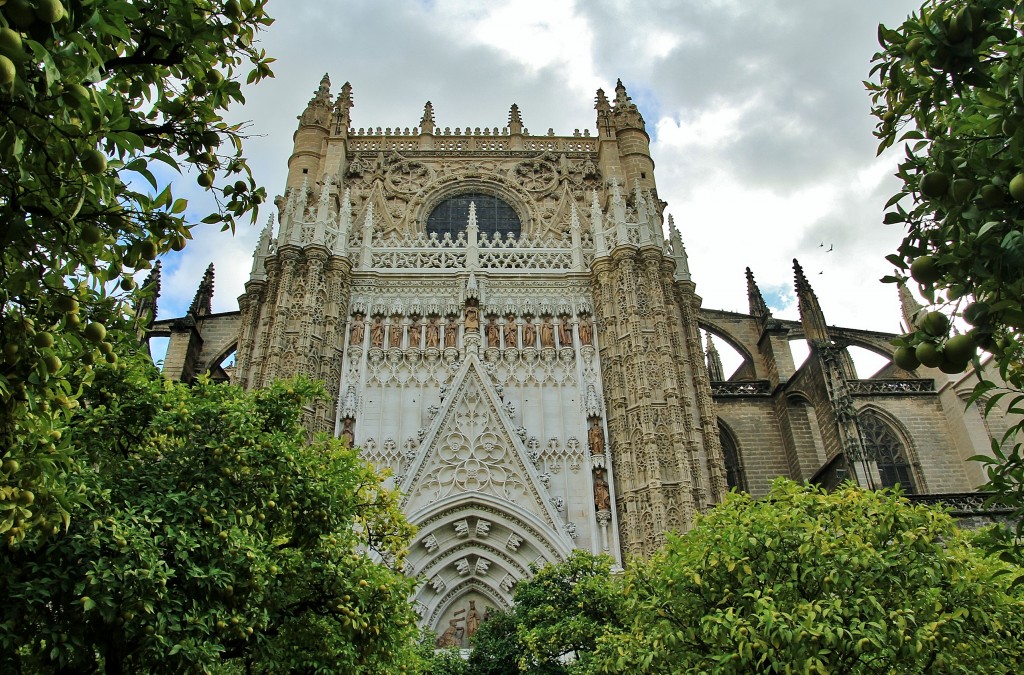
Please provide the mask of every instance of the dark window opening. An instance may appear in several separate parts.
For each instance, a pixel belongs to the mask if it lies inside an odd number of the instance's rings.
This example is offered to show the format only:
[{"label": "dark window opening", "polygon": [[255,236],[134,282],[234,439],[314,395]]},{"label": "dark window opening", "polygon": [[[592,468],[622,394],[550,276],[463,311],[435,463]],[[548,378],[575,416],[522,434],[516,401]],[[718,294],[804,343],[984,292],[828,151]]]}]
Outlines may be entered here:
[{"label": "dark window opening", "polygon": [[891,488],[899,484],[905,494],[916,494],[917,491],[913,476],[913,472],[902,443],[888,424],[877,415],[869,412],[860,416],[860,427],[867,457],[875,462],[881,482],[881,488]]},{"label": "dark window opening", "polygon": [[727,487],[741,491],[747,491],[745,474],[737,444],[731,433],[719,422],[720,443],[722,450],[725,467]]},{"label": "dark window opening", "polygon": [[497,197],[482,193],[465,193],[443,200],[433,211],[427,219],[426,231],[428,235],[435,234],[441,239],[447,232],[453,240],[465,231],[468,220],[470,203],[475,204],[479,233],[491,239],[496,232],[505,240],[511,232],[513,238],[518,238],[521,232],[521,224],[518,216],[511,206]]}]

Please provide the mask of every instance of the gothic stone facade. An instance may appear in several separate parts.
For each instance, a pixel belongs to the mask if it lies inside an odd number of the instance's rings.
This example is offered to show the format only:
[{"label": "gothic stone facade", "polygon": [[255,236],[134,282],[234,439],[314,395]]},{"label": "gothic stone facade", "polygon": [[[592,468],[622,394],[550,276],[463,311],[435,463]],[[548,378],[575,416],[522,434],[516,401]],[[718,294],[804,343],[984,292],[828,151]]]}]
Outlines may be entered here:
[{"label": "gothic stone facade", "polygon": [[[652,553],[672,530],[685,530],[732,487],[763,494],[776,475],[831,484],[850,477],[872,487],[898,482],[915,493],[970,492],[983,478],[966,458],[986,448],[989,431],[976,412],[962,413],[969,384],[924,369],[916,377],[890,366],[870,380],[857,379],[846,348],[854,344],[890,356],[889,335],[829,326],[805,277],[794,260],[801,322],[772,318],[748,269],[749,314],[702,310],[680,236],[658,195],[645,123],[620,82],[611,100],[598,90],[596,133],[530,135],[513,104],[505,128],[440,128],[429,102],[416,128],[353,129],[349,84],[333,97],[327,76],[299,118],[284,197],[261,236],[238,312],[211,314],[212,267],[186,316],[153,323],[151,334],[171,337],[164,372],[182,380],[208,370],[250,388],[299,374],[326,381],[332,396],[308,412],[312,429],[348,437],[375,465],[391,469],[409,519],[419,528],[406,571],[424,579],[415,599],[424,624],[436,630],[445,644],[464,643],[484,607],[509,607],[515,582],[530,575],[530,564],[561,560],[575,547],[622,557]],[[727,381],[712,336],[739,351],[744,365]],[[787,342],[807,339],[811,356],[797,369]],[[220,367],[232,352],[235,366]]]}]

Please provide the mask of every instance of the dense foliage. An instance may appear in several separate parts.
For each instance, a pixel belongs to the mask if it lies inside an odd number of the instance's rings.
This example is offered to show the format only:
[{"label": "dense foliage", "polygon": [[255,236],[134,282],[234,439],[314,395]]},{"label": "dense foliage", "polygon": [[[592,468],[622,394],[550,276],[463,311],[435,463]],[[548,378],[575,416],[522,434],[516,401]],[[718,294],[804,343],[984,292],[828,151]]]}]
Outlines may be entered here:
[{"label": "dense foliage", "polygon": [[566,563],[542,569],[535,579],[517,585],[515,610],[484,623],[476,635],[470,664],[505,666],[478,672],[517,672],[507,666],[511,660],[523,672],[580,673],[827,673],[1014,673],[1024,655],[1024,598],[1009,589],[1009,577],[992,575],[1008,568],[972,545],[969,535],[958,530],[949,516],[932,508],[916,506],[890,491],[870,492],[848,485],[833,494],[779,480],[763,500],[735,493],[687,533],[674,538],[650,560],[633,560],[622,575],[609,574],[606,562],[579,553]]},{"label": "dense foliage", "polygon": [[8,543],[35,542],[83,496],[67,489],[67,476],[76,471],[70,445],[54,436],[64,428],[95,360],[113,360],[111,338],[131,331],[136,271],[149,267],[158,254],[183,248],[193,225],[184,221],[185,202],[173,195],[167,180],[180,170],[198,171],[200,184],[211,191],[218,180],[217,211],[205,220],[230,228],[266,197],[254,184],[242,154],[241,127],[228,125],[221,116],[230,103],[243,101],[239,79],[255,82],[271,75],[269,60],[253,41],[268,23],[263,0],[10,0],[0,3],[0,445],[5,459],[0,472],[0,533]]},{"label": "dense foliage", "polygon": [[250,394],[231,386],[200,382],[191,387],[165,382],[152,366],[141,359],[98,368],[95,385],[82,396],[82,408],[70,427],[72,451],[88,457],[88,466],[72,478],[74,488],[90,496],[72,510],[69,530],[38,547],[14,546],[0,556],[0,671],[41,672],[64,669],[76,672],[185,672],[239,661],[250,672],[399,672],[416,637],[415,619],[407,599],[414,583],[399,571],[412,532],[399,511],[396,494],[381,488],[381,478],[341,441],[321,439],[310,445],[300,421],[303,401],[318,393],[309,383],[277,384]]},{"label": "dense foliage", "polygon": [[[980,347],[994,355],[994,371],[983,371],[974,397],[984,397],[988,410],[997,403],[1010,413],[1012,422],[1005,434],[993,440],[993,457],[987,458],[993,501],[1016,508],[1016,544],[1024,533],[1024,467],[1020,441],[1024,434],[1024,209],[1024,9],[1014,0],[929,0],[896,29],[878,28],[881,45],[868,87],[872,94],[881,151],[899,141],[906,141],[906,153],[897,173],[904,186],[889,202],[885,222],[905,225],[907,233],[897,252],[888,257],[900,271],[886,280],[905,284],[909,276],[938,308],[920,316],[915,329],[901,340],[895,361],[910,370],[921,364],[961,373]],[[950,336],[949,314],[974,327],[966,334]]]}]

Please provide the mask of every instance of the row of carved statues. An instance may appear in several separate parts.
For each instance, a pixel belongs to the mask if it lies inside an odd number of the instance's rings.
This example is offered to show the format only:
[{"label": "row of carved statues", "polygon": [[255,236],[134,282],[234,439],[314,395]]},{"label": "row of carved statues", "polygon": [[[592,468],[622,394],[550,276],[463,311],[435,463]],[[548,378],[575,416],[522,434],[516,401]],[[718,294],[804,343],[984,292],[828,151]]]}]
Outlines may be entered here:
[{"label": "row of carved statues", "polygon": [[[393,316],[389,323],[381,316],[376,316],[368,323],[364,315],[356,314],[352,321],[349,343],[354,346],[362,346],[368,329],[371,348],[401,348],[405,345],[410,347],[433,348],[457,347],[458,343],[460,323],[455,316],[449,316],[443,323],[439,317],[431,316],[424,319],[415,317],[406,325],[400,316]],[[521,324],[511,317],[499,324],[497,318],[492,316],[483,328],[487,348],[521,348],[531,347],[552,348],[573,346],[573,326],[566,318],[555,323],[551,317],[545,317],[535,324],[532,317],[527,317]],[[480,331],[479,308],[468,306],[462,324],[466,333]],[[578,337],[581,345],[591,345],[593,341],[593,328],[589,318],[583,316],[578,323]]]}]

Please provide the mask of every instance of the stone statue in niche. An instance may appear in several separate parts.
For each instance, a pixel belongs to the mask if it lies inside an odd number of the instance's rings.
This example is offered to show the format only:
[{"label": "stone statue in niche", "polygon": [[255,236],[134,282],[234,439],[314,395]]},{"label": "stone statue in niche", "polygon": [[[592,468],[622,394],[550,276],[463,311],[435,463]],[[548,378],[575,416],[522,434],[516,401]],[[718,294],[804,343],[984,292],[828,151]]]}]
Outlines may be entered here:
[{"label": "stone statue in niche", "polygon": [[495,317],[491,316],[489,320],[486,330],[488,347],[493,348],[498,348],[500,345],[500,327],[497,325]]},{"label": "stone statue in niche", "polygon": [[510,316],[507,320],[504,329],[504,346],[507,348],[514,348],[518,347],[517,332],[517,328],[514,317]]},{"label": "stone statue in niche", "polygon": [[479,327],[479,310],[477,306],[470,305],[465,308],[465,328],[467,332],[476,332]]},{"label": "stone statue in niche", "polygon": [[536,347],[536,327],[532,322],[532,318],[527,317],[526,322],[523,327],[523,348]]},{"label": "stone statue in niche", "polygon": [[353,319],[350,335],[350,344],[354,346],[361,346],[363,341],[365,325],[364,319],[362,314],[356,314]]},{"label": "stone statue in niche", "polygon": [[469,609],[466,615],[466,637],[470,639],[479,627],[481,619],[479,614],[475,606],[475,600],[469,600]]},{"label": "stone statue in niche", "polygon": [[343,429],[341,433],[341,438],[346,441],[347,445],[351,447],[354,442],[354,419],[350,418],[343,419]]},{"label": "stone statue in niche", "polygon": [[605,477],[605,470],[600,468],[595,470],[594,489],[595,507],[597,511],[610,511],[610,495],[609,486]]},{"label": "stone statue in niche", "polygon": [[385,328],[382,316],[376,316],[374,320],[370,333],[371,337],[371,346],[381,348],[384,344],[384,338]]},{"label": "stone statue in niche", "polygon": [[591,427],[588,434],[591,455],[600,455],[604,453],[603,438],[603,434],[600,425],[595,423]]},{"label": "stone statue in niche", "polygon": [[438,318],[435,316],[431,316],[426,327],[426,346],[429,348],[436,348],[439,346],[440,338],[440,328],[438,324]]},{"label": "stone statue in niche", "polygon": [[454,316],[450,316],[445,327],[445,348],[456,347],[458,329],[458,325]]},{"label": "stone statue in niche", "polygon": [[554,329],[551,318],[546,317],[540,327],[540,338],[542,347],[549,348],[547,347],[554,348]]},{"label": "stone statue in niche", "polygon": [[400,317],[396,316],[392,320],[391,328],[389,338],[389,343],[392,348],[400,348],[402,341],[402,326]]},{"label": "stone statue in niche", "polygon": [[[441,649],[461,646],[463,636],[465,631],[463,627],[458,625],[463,619],[463,617],[457,617],[449,620],[449,625],[435,643],[436,647]],[[460,610],[460,613],[465,610]]]},{"label": "stone statue in niche", "polygon": [[571,347],[573,343],[572,340],[572,330],[568,318],[563,318],[559,326],[559,342],[562,347]]},{"label": "stone statue in niche", "polygon": [[590,345],[592,342],[592,326],[588,318],[582,318],[579,324],[579,335],[581,344],[586,345]]},{"label": "stone statue in niche", "polygon": [[419,318],[414,317],[408,329],[409,341],[409,348],[418,348],[420,344],[422,325]]}]

